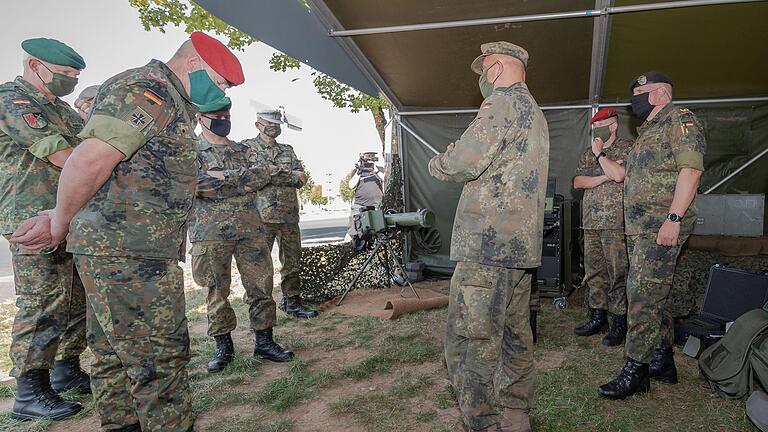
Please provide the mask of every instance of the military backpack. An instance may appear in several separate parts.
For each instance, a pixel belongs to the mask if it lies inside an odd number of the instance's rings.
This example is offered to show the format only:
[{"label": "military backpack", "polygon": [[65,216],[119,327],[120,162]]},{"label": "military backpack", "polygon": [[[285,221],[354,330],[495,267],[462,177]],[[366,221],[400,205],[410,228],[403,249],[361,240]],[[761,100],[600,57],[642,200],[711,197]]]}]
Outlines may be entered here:
[{"label": "military backpack", "polygon": [[761,309],[756,309],[745,313],[735,321],[719,342],[706,349],[699,358],[699,366],[701,374],[706,380],[711,389],[719,396],[726,399],[736,399],[748,395],[755,387],[755,383],[759,383],[764,389],[768,389],[768,303]]}]

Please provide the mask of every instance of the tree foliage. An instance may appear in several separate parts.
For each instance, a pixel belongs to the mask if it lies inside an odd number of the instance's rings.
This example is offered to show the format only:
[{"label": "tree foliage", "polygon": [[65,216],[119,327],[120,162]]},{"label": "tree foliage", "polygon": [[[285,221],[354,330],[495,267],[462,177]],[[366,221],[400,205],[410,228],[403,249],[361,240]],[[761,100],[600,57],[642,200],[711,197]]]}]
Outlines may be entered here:
[{"label": "tree foliage", "polygon": [[[216,17],[198,5],[185,0],[128,0],[130,5],[138,10],[140,20],[145,30],[149,31],[154,28],[164,32],[166,26],[183,27],[186,32],[199,31],[208,31],[228,38],[227,44],[231,49],[243,50],[257,40]],[[356,90],[319,71],[312,70],[313,82],[318,94],[338,108],[345,108],[354,113],[366,110],[371,112],[383,146],[384,138],[384,110],[390,110],[387,100],[380,96],[373,97]],[[282,72],[304,67],[298,60],[282,53],[275,53],[269,62],[271,70]],[[298,0],[307,7],[306,1]]]},{"label": "tree foliage", "polygon": [[340,193],[342,200],[346,202],[351,204],[353,202],[355,195],[355,189],[349,187],[348,183],[354,174],[354,171],[353,171],[343,178],[340,183]]}]

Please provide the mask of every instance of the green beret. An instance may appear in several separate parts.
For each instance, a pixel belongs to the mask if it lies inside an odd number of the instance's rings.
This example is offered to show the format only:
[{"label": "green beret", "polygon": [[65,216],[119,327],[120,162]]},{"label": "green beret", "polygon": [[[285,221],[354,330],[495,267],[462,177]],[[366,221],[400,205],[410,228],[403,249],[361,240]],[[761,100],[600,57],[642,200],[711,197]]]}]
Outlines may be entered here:
[{"label": "green beret", "polygon": [[55,39],[41,38],[27,39],[21,43],[21,47],[26,53],[43,61],[52,64],[71,67],[82,71],[86,66],[84,59],[77,52],[67,45]]},{"label": "green beret", "polygon": [[481,50],[482,54],[475,59],[471,65],[471,69],[478,74],[482,74],[482,63],[485,57],[492,54],[498,54],[511,56],[522,62],[525,67],[528,65],[529,53],[523,48],[510,42],[502,41],[486,43],[481,45]]},{"label": "green beret", "polygon": [[222,111],[228,111],[231,107],[231,99],[225,96],[214,101],[208,104],[200,105],[199,104],[198,108],[201,113],[208,113]]}]

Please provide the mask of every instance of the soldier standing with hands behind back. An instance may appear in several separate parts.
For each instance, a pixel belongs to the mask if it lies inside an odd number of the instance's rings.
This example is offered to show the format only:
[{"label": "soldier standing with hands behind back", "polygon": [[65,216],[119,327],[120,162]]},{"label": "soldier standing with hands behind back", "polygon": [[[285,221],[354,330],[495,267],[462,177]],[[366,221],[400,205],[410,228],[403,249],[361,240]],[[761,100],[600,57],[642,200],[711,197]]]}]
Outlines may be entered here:
[{"label": "soldier standing with hands behind back", "polygon": [[630,85],[633,112],[645,122],[638,128],[639,135],[627,158],[624,192],[624,207],[629,263],[627,282],[628,312],[628,330],[625,348],[627,358],[624,366],[616,378],[598,389],[599,396],[610,399],[621,399],[650,390],[650,378],[669,384],[677,383],[677,373],[673,356],[673,322],[671,313],[666,306],[680,249],[692,231],[697,212],[695,200],[700,177],[704,169],[703,161],[706,145],[702,126],[693,113],[672,103],[672,81],[665,73],[652,71],[636,77]]},{"label": "soldier standing with hands behind back", "polygon": [[547,122],[525,83],[528,54],[523,48],[506,41],[482,44],[482,53],[472,64],[472,70],[480,75],[480,91],[485,98],[475,119],[458,140],[429,162],[429,173],[440,180],[465,183],[456,212],[451,245],[451,259],[457,262],[451,285],[445,344],[445,355],[449,377],[456,393],[465,424],[472,430],[516,432],[531,431],[528,413],[532,405],[533,387],[533,343],[529,318],[531,279],[534,269],[541,264],[543,218],[549,157],[549,140]]},{"label": "soldier standing with hands behind back", "polygon": [[590,336],[604,331],[609,327],[607,313],[611,312],[612,320],[609,333],[602,339],[605,346],[618,346],[623,342],[626,334],[626,276],[628,265],[624,230],[623,193],[625,173],[623,164],[632,145],[632,141],[617,136],[618,116],[616,109],[606,108],[597,112],[591,120],[595,138],[580,160],[573,179],[574,189],[585,189],[583,203],[584,257],[585,281],[589,288],[588,303],[591,317],[586,323],[576,328],[575,333],[580,336]]},{"label": "soldier standing with hands behind back", "polygon": [[[23,41],[21,46],[24,51],[23,76],[0,86],[0,212],[0,226],[7,239],[24,220],[56,205],[56,192],[62,167],[80,140],[75,136],[82,128],[82,121],[74,110],[59,98],[72,93],[85,63],[83,58],[71,48],[58,40],[40,38]],[[83,408],[80,404],[63,400],[57,393],[69,389],[90,392],[89,376],[80,368],[79,356],[84,351],[86,326],[85,293],[71,254],[67,253],[65,245],[40,245],[34,250],[22,250],[17,244],[10,244],[18,310],[13,323],[10,354],[13,364],[11,375],[18,380],[12,418],[20,420],[31,420],[45,417],[58,420],[74,415]]]}]

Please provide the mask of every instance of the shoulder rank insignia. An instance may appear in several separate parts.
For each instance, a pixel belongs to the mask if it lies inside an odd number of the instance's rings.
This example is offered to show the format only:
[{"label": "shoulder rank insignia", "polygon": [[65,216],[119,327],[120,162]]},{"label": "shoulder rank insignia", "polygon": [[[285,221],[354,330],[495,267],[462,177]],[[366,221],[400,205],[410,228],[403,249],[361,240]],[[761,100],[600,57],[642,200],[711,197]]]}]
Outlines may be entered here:
[{"label": "shoulder rank insignia", "polygon": [[46,117],[41,113],[27,113],[22,115],[25,122],[30,128],[35,129],[40,129],[45,128],[48,124]]},{"label": "shoulder rank insignia", "polygon": [[129,123],[133,127],[141,131],[147,127],[154,119],[151,115],[141,108],[137,106],[131,111],[123,117],[123,120]]},{"label": "shoulder rank insignia", "polygon": [[147,73],[147,78],[160,83],[163,84],[167,84],[167,80],[159,73],[155,71],[151,71]]},{"label": "shoulder rank insignia", "polygon": [[163,98],[153,91],[149,89],[146,89],[143,94],[149,100],[156,105],[162,105],[163,103]]}]

